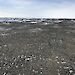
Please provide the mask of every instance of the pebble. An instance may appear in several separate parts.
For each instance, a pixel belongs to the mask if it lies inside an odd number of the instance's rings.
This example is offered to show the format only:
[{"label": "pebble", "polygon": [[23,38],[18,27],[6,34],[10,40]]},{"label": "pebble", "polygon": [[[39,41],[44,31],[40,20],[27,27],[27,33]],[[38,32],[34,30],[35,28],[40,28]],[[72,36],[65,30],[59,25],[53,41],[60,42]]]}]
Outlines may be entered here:
[{"label": "pebble", "polygon": [[60,62],[57,62],[58,65]]},{"label": "pebble", "polygon": [[69,67],[62,67],[65,69],[69,69]]},{"label": "pebble", "polygon": [[2,46],[7,47],[6,43],[5,45]]},{"label": "pebble", "polygon": [[65,64],[67,62],[62,61],[61,64]]},{"label": "pebble", "polygon": [[5,73],[2,74],[5,75],[6,75],[6,71]]},{"label": "pebble", "polygon": [[31,58],[26,58],[25,60],[29,61],[30,59]]},{"label": "pebble", "polygon": [[72,70],[68,71],[71,73],[74,71]]},{"label": "pebble", "polygon": [[18,68],[18,66],[15,67]]},{"label": "pebble", "polygon": [[40,72],[40,74],[43,74],[43,72]]},{"label": "pebble", "polygon": [[39,69],[44,69],[42,67]]},{"label": "pebble", "polygon": [[56,56],[56,59],[58,59],[58,56]]}]

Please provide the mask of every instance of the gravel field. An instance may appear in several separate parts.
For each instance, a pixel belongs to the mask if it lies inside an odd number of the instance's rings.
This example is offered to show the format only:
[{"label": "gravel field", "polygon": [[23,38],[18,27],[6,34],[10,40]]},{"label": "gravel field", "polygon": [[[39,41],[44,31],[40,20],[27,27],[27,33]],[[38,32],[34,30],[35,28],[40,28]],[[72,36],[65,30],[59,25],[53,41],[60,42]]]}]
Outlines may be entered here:
[{"label": "gravel field", "polygon": [[31,22],[33,23],[27,22],[20,23],[18,22],[4,23],[0,23],[0,75],[75,75],[75,22],[74,22],[70,20],[63,20],[63,21],[56,22],[58,21],[48,22],[49,21],[44,22],[44,21],[39,23]]}]

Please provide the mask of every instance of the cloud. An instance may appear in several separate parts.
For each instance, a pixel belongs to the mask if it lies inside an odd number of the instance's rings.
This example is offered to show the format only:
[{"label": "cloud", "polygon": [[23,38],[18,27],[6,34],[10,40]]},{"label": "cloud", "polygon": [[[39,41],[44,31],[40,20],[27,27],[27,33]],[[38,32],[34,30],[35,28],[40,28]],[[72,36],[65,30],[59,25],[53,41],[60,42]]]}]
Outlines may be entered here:
[{"label": "cloud", "polygon": [[21,6],[26,5],[24,6],[29,5],[33,2],[32,1],[26,0],[7,0],[8,4],[10,4],[14,6]]},{"label": "cloud", "polygon": [[[45,1],[41,0],[42,1],[38,0],[7,0],[5,3],[5,0],[0,0],[0,17],[44,17],[48,18],[46,17],[53,18],[65,18],[63,17],[70,18],[74,18],[75,17],[75,13],[74,8],[75,10],[75,3],[74,5],[75,2],[72,0],[74,2],[70,2],[69,0],[62,1],[56,0],[57,1],[53,0],[54,1],[51,0],[43,0]],[[49,2],[51,1],[51,3]]]},{"label": "cloud", "polygon": [[0,17],[9,17],[12,16],[8,13],[0,11]]}]

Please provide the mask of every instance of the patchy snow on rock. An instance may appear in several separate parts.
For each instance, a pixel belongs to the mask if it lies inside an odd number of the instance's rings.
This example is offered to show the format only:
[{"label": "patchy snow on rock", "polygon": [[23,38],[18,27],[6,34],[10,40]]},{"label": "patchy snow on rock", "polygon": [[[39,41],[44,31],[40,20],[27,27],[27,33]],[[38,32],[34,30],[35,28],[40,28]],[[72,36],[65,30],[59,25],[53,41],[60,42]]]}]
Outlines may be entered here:
[{"label": "patchy snow on rock", "polygon": [[3,22],[4,25],[10,25],[12,23]]},{"label": "patchy snow on rock", "polygon": [[44,23],[43,24],[43,25],[47,25],[50,24],[46,22]]},{"label": "patchy snow on rock", "polygon": [[37,24],[37,22],[29,22],[32,24]]},{"label": "patchy snow on rock", "polygon": [[64,20],[56,20],[53,22],[58,23],[59,23],[63,21]]}]

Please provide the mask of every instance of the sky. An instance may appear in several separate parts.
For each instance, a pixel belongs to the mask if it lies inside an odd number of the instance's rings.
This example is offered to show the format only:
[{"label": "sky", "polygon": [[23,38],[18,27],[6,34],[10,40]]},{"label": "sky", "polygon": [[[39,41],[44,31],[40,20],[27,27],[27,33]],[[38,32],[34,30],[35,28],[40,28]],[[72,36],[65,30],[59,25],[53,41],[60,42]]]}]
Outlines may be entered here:
[{"label": "sky", "polygon": [[0,17],[14,17],[29,18],[75,18],[75,0],[0,0]]}]

